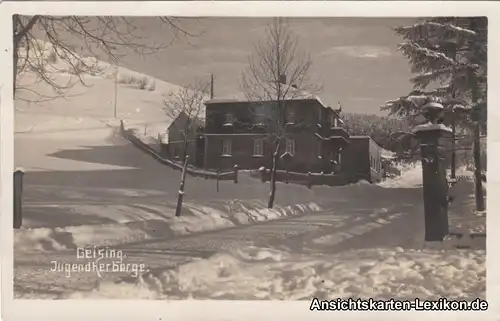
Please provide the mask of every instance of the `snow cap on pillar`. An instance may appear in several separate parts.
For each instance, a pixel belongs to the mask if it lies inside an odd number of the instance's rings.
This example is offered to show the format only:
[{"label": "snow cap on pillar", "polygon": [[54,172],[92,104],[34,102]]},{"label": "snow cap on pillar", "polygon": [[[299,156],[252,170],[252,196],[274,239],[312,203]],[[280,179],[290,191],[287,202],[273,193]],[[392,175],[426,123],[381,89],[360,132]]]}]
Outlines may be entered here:
[{"label": "snow cap on pillar", "polygon": [[444,108],[442,104],[435,101],[430,101],[422,107],[422,113],[428,122],[424,124],[416,126],[411,132],[414,133],[425,131],[440,131],[451,132],[451,129],[446,126],[439,121],[443,112],[444,112]]}]

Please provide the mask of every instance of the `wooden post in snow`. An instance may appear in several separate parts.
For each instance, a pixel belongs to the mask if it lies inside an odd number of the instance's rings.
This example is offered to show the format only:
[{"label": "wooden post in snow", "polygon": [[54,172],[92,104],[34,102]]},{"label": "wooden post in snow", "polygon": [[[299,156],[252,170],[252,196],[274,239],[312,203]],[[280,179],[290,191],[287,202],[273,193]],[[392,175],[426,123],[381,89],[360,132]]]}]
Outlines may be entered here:
[{"label": "wooden post in snow", "polygon": [[220,168],[217,168],[216,177],[216,191],[219,192],[219,188],[220,172]]},{"label": "wooden post in snow", "polygon": [[20,229],[22,225],[22,201],[23,185],[23,181],[24,171],[19,169],[14,172],[14,178],[13,176],[14,184],[13,196],[14,198],[13,225],[14,229]]},{"label": "wooden post in snow", "polygon": [[233,169],[234,171],[234,183],[237,184],[238,182],[238,165],[234,165]]}]

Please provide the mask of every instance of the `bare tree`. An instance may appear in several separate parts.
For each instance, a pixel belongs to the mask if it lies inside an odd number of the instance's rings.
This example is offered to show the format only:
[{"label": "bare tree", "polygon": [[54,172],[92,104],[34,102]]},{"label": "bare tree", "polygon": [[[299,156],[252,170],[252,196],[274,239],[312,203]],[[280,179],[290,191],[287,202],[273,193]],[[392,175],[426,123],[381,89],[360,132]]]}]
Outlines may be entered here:
[{"label": "bare tree", "polygon": [[[157,22],[168,27],[170,36],[164,43],[153,43],[140,26],[139,18],[104,16],[93,17],[71,16],[27,16],[13,15],[13,75],[14,95],[21,90],[28,91],[36,97],[33,101],[48,100],[64,96],[74,85],[79,83],[87,87],[83,75],[88,74],[99,74],[103,72],[96,61],[100,55],[118,62],[124,56],[123,51],[131,51],[144,55],[153,54],[168,46],[181,37],[187,39],[200,35],[189,31],[182,27],[180,19],[172,17],[159,17]],[[48,95],[20,85],[18,79],[20,73],[28,70],[36,74],[36,81],[45,83],[53,89],[53,95]],[[51,74],[60,71],[55,61],[62,61],[70,73],[76,77],[63,84],[55,80]],[[42,40],[50,46],[50,53],[47,53],[47,47],[42,45]],[[89,57],[95,59],[85,59],[82,52]],[[76,46],[81,49],[79,54]]]},{"label": "bare tree", "polygon": [[180,184],[178,195],[178,200],[175,215],[180,217],[181,213],[184,191],[185,187],[186,173],[189,160],[189,152],[190,144],[195,144],[198,130],[203,126],[204,108],[204,100],[208,98],[207,93],[209,86],[208,82],[197,80],[194,83],[170,93],[164,102],[165,105],[163,109],[166,115],[170,117],[173,121],[169,133],[176,133],[180,139],[176,144],[181,144],[181,149],[182,153],[181,158],[183,162]]},{"label": "bare tree", "polygon": [[321,85],[309,77],[312,64],[311,56],[299,48],[299,39],[292,31],[284,18],[274,18],[266,30],[266,38],[255,46],[255,53],[250,56],[248,70],[243,72],[241,85],[242,89],[249,100],[263,102],[265,112],[257,112],[258,116],[265,118],[263,123],[266,133],[266,141],[271,145],[272,153],[272,164],[268,208],[273,208],[276,190],[276,172],[280,157],[280,151],[286,138],[290,134],[289,130],[290,124],[288,120],[290,103],[295,100],[302,98],[309,98],[322,89]]}]

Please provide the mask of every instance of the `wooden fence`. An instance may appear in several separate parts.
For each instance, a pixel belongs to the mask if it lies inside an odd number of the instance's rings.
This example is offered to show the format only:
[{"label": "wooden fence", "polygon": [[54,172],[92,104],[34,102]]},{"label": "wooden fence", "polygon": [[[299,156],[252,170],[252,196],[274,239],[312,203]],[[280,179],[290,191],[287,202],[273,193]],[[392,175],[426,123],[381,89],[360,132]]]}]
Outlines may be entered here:
[{"label": "wooden fence", "polygon": [[[125,129],[124,125],[122,120],[120,126],[120,131],[123,137],[132,143],[136,147],[142,151],[150,155],[157,161],[162,164],[170,167],[177,170],[182,170],[182,163],[163,158],[157,151],[137,137],[132,129]],[[206,179],[229,180],[233,180],[236,184],[238,181],[238,171],[239,171],[236,165],[233,171],[223,172],[215,172],[198,169],[188,166],[187,170],[187,174],[191,176],[197,177],[201,177]]]},{"label": "wooden fence", "polygon": [[[331,186],[340,186],[349,184],[358,181],[354,177],[341,174],[306,173],[289,172],[281,170],[276,170],[276,181],[283,182],[287,184],[295,184],[307,186],[309,188],[316,185]],[[254,171],[250,173],[250,176],[254,178],[260,178],[263,183],[270,181],[271,177],[271,173],[269,169],[265,170]]]}]

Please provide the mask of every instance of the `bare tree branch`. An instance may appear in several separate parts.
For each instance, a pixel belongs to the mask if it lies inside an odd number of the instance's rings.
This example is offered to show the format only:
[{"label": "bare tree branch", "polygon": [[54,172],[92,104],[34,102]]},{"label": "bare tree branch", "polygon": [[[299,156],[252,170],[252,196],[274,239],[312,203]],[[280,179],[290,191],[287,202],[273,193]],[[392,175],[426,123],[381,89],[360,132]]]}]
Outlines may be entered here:
[{"label": "bare tree branch", "polygon": [[[173,17],[158,17],[159,24],[169,27],[170,38],[158,43],[153,42],[140,25],[140,18],[105,16],[92,17],[70,16],[25,16],[13,15],[14,65],[14,94],[19,97],[18,93],[23,89],[45,99],[58,98],[68,94],[69,90],[76,84],[88,85],[85,81],[85,75],[101,75],[105,72],[98,62],[104,57],[114,61],[120,61],[128,50],[143,55],[153,55],[166,48],[180,38],[188,40],[200,34],[183,28],[181,19]],[[28,71],[33,72],[36,77],[35,83],[41,82],[52,88],[54,94],[41,93],[20,83],[19,78],[20,74]],[[60,72],[65,72],[74,76],[69,81],[61,84],[53,75]]]},{"label": "bare tree branch", "polygon": [[[173,120],[173,121],[178,120],[180,122],[172,124],[179,127],[175,128],[183,133],[183,141],[184,145],[183,158],[186,156],[188,140],[192,138],[197,128],[201,124],[205,109],[204,105],[204,101],[208,99],[208,93],[209,83],[201,80],[197,80],[189,85],[171,92],[165,97],[163,110],[165,114]],[[180,117],[184,117],[184,120],[180,119]]]},{"label": "bare tree branch", "polygon": [[[273,163],[271,171],[271,189],[268,207],[273,207],[276,187],[276,171],[280,158],[279,153],[289,132],[288,110],[291,102],[295,100],[313,98],[315,94],[321,90],[321,86],[310,78],[312,62],[310,56],[299,48],[299,39],[291,30],[284,18],[275,18],[266,30],[266,36],[264,40],[256,45],[254,52],[249,58],[249,67],[241,76],[241,87],[249,101],[257,102],[252,113],[259,118],[266,132],[267,141],[271,146]],[[300,126],[296,122],[294,126]],[[282,78],[286,77],[285,83]]]},{"label": "bare tree branch", "polygon": [[186,172],[189,160],[188,149],[189,143],[195,141],[198,131],[202,125],[202,119],[204,111],[204,102],[208,97],[208,93],[209,83],[201,80],[197,80],[192,84],[173,92],[170,92],[164,101],[164,113],[173,120],[172,125],[175,128],[169,128],[169,136],[174,133],[182,135],[182,156],[183,166],[180,181],[178,200],[175,215],[180,217],[181,213],[186,177]]}]

